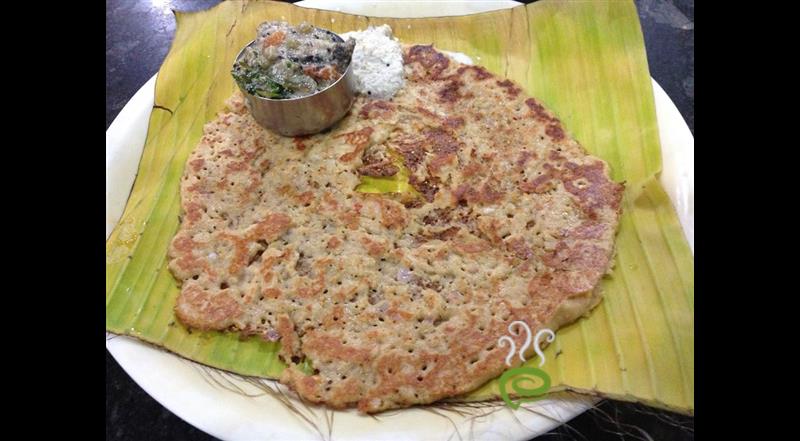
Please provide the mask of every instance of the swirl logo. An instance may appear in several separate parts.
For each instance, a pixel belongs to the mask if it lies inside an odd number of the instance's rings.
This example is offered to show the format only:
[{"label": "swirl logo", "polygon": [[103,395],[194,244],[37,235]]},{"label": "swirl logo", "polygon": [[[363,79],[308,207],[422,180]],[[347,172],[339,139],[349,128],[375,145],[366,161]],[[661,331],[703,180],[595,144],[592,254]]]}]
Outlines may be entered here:
[{"label": "swirl logo", "polygon": [[[515,410],[519,408],[520,403],[530,401],[546,393],[550,389],[551,379],[547,373],[538,367],[522,367],[507,370],[498,380],[501,397],[508,406]],[[545,357],[540,347],[540,340],[543,335],[548,342],[553,342],[556,336],[551,329],[542,329],[533,337],[529,326],[524,321],[513,321],[508,328],[510,336],[502,336],[498,340],[498,347],[509,346],[509,352],[505,360],[506,366],[511,366],[511,361],[515,353],[517,353],[515,341],[511,336],[519,336],[523,330],[526,334],[525,341],[518,351],[518,356],[522,363],[526,361],[524,354],[533,342],[535,352],[540,358],[539,367],[545,363]],[[517,401],[512,401],[509,395],[509,386],[515,395],[521,398]],[[514,333],[515,328],[519,331]]]}]

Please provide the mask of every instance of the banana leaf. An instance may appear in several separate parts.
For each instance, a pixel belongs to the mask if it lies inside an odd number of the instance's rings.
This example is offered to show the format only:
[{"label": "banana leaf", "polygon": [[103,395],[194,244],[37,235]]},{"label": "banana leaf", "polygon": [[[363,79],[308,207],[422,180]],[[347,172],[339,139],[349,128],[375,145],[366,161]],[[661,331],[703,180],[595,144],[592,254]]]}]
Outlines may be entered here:
[{"label": "banana leaf", "polygon": [[[557,114],[568,130],[588,151],[610,162],[615,180],[627,182],[614,271],[602,283],[604,301],[587,317],[558,331],[556,341],[545,350],[546,362],[543,368],[552,378],[552,390],[567,389],[646,404],[689,414],[694,411],[694,300],[693,257],[669,199],[657,179],[662,167],[653,96],[641,30],[635,6],[631,0],[589,1],[544,1],[511,9],[467,16],[418,19],[373,18],[309,9],[271,1],[227,1],[207,11],[176,14],[177,28],[173,44],[157,76],[155,103],[138,174],[123,215],[106,243],[106,328],[109,332],[134,336],[197,362],[243,375],[276,378],[284,367],[277,357],[278,345],[255,338],[243,340],[230,333],[188,331],[176,320],[173,309],[179,290],[166,265],[166,249],[179,224],[179,182],[186,158],[200,140],[203,125],[219,112],[236,87],[229,72],[235,53],[251,39],[258,24],[267,20],[305,21],[340,32],[388,23],[404,43],[434,44],[440,49],[462,52],[495,73],[515,81]],[[499,398],[496,380],[459,399],[467,402]],[[403,190],[402,183],[373,182],[373,191]]]}]

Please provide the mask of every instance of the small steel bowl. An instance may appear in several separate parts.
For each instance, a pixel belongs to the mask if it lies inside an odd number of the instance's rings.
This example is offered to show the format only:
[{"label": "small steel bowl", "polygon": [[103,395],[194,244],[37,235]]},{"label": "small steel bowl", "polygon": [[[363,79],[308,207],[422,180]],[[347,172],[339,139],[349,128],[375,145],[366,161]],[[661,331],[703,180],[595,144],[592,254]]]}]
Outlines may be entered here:
[{"label": "small steel bowl", "polygon": [[[271,99],[253,95],[247,92],[236,82],[246,99],[247,106],[254,118],[261,126],[285,136],[293,136],[308,135],[318,133],[332,126],[344,117],[350,109],[355,99],[355,90],[353,84],[351,59],[345,72],[338,80],[329,86],[313,94],[297,98],[283,99]],[[246,48],[253,44],[254,39],[240,51],[235,60],[239,60]]]}]

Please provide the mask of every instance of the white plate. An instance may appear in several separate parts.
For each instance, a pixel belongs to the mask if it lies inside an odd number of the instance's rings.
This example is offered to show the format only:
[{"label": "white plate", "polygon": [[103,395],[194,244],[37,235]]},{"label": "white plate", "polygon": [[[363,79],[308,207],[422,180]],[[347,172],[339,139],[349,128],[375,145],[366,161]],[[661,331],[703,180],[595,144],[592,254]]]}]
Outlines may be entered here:
[{"label": "white plate", "polygon": [[[394,412],[375,418],[360,416],[354,411],[326,411],[320,408],[307,409],[298,404],[303,413],[321,429],[321,433],[270,395],[251,397],[222,388],[208,377],[221,375],[175,355],[128,337],[115,337],[107,340],[107,349],[133,380],[157,401],[190,424],[216,437],[227,440],[278,439],[280,440],[330,438],[358,440],[407,439],[441,440],[463,438],[525,440],[546,432],[578,415],[593,405],[597,399],[571,394],[524,405],[528,410],[512,411],[503,404],[474,411],[474,416],[446,412],[447,418],[419,408]],[[155,75],[130,100],[107,130],[106,141],[106,232],[108,237],[122,213],[136,175],[144,143],[155,90]],[[693,252],[693,142],[691,132],[677,109],[660,86],[653,80],[653,86],[663,159],[662,182],[676,208],[685,234]],[[413,2],[364,2],[304,1],[296,5],[374,16],[395,17],[417,17],[454,15],[500,9],[519,5],[510,1],[439,2],[435,5]],[[254,394],[263,392],[249,384],[226,376],[221,382],[229,381],[247,392]],[[263,382],[272,387],[284,388],[271,382]],[[333,413],[332,424],[326,423]]]}]

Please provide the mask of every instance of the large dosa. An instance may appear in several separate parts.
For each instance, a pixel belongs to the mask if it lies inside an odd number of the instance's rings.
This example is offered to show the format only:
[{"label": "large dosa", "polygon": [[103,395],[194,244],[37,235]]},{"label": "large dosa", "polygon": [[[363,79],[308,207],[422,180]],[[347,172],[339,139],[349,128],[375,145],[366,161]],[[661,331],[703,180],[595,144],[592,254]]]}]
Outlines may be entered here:
[{"label": "large dosa", "polygon": [[[507,349],[496,345],[512,321],[524,320],[534,332],[544,327],[554,329],[578,318],[599,302],[598,283],[611,265],[623,186],[610,180],[607,163],[586,153],[567,133],[557,118],[512,82],[498,78],[481,67],[461,65],[427,45],[405,48],[407,86],[388,102],[359,98],[350,114],[329,132],[308,137],[284,138],[261,128],[248,114],[239,95],[233,97],[227,110],[205,126],[203,139],[188,160],[181,187],[182,222],[170,248],[170,268],[182,286],[175,313],[186,326],[207,330],[231,330],[281,343],[280,357],[289,365],[280,379],[305,399],[338,408],[356,405],[364,413],[430,402],[468,392],[504,372]],[[417,195],[366,194],[355,191],[362,175],[385,176],[398,172],[398,167],[406,167]],[[314,373],[306,375],[300,367],[310,362]],[[525,335],[515,338],[519,348]]]}]

